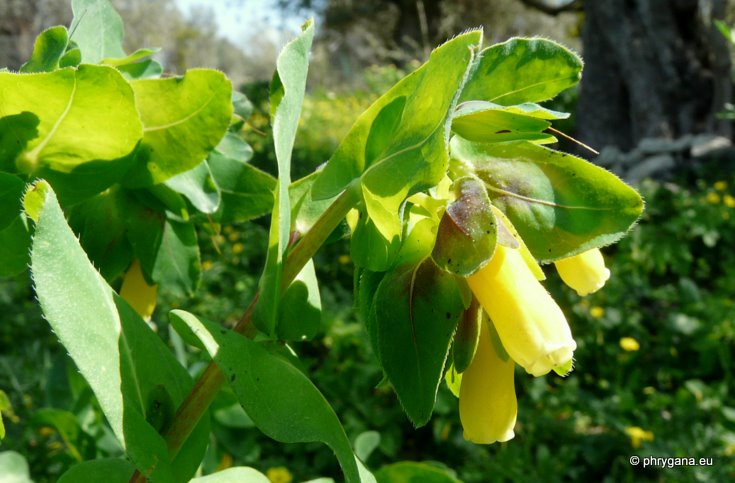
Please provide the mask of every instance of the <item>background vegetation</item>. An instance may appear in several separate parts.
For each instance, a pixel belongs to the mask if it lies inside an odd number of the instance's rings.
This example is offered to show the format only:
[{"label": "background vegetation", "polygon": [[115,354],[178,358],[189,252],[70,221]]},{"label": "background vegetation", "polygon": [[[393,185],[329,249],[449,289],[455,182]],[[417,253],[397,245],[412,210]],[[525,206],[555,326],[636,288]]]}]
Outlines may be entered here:
[{"label": "background vegetation", "polygon": [[[733,354],[735,343],[735,157],[728,151],[639,184],[647,203],[646,213],[631,235],[604,253],[613,275],[603,291],[582,300],[558,280],[552,267],[547,270],[549,288],[569,319],[577,342],[575,371],[567,378],[516,378],[520,415],[514,441],[487,447],[464,442],[454,397],[442,386],[433,419],[425,428],[414,429],[404,415],[394,394],[384,383],[361,324],[352,308],[352,270],[347,242],[339,240],[325,247],[317,257],[317,275],[321,282],[324,311],[320,336],[297,347],[303,364],[336,411],[360,454],[373,469],[397,460],[432,461],[447,467],[462,481],[726,481],[735,477],[735,414]],[[13,279],[0,279],[0,405],[8,433],[0,449],[17,451],[27,459],[33,481],[52,481],[77,461],[121,453],[91,393],[41,317],[26,274]],[[325,41],[315,48],[314,88],[305,102],[301,129],[294,152],[294,180],[324,163],[358,114],[398,78],[423,51],[422,36],[447,34],[480,22],[465,19],[472,2],[458,2],[453,11],[442,1],[443,21],[411,39],[377,38],[394,30],[379,27],[380,15],[361,25],[358,14],[341,26],[326,18]],[[211,17],[199,16],[198,23],[181,16],[171,2],[116,2],[126,20],[129,41],[161,46],[173,55],[165,63],[173,72],[196,64],[227,67],[256,105],[256,112],[245,130],[255,151],[254,164],[274,170],[265,83],[261,82],[269,64],[252,60],[218,37]],[[155,314],[180,306],[211,320],[234,323],[255,291],[267,240],[266,219],[243,230],[235,225],[202,234],[204,277],[198,295],[190,300],[162,299]],[[214,434],[203,469],[205,473],[236,464],[252,466],[268,474],[274,482],[302,481],[324,476],[339,478],[339,468],[329,450],[319,445],[281,445],[261,435],[225,389],[213,407]],[[520,2],[506,1],[496,11],[494,38],[527,29],[543,33],[549,19]],[[713,467],[646,468],[630,466],[629,456],[713,457]],[[193,373],[203,369],[205,357],[184,347],[162,316],[154,315],[156,329]],[[349,60],[332,80],[319,65],[340,61],[329,49],[337,41],[369,50],[365,53],[347,51],[342,57]],[[574,40],[584,17],[571,11],[556,33]],[[154,21],[163,12],[169,15],[171,30],[162,33]],[[45,26],[56,2],[39,2],[48,9],[35,11]],[[560,109],[574,109],[577,93],[568,93]],[[476,14],[490,19],[490,6]],[[574,123],[557,127],[573,133]],[[0,7],[10,9],[14,2],[3,2]]]}]

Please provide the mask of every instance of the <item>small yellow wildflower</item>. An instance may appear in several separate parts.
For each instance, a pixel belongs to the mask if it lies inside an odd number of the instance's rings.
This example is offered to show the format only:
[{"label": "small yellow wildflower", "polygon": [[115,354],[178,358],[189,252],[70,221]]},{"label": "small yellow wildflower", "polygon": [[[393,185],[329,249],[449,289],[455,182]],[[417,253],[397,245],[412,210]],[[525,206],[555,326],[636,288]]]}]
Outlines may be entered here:
[{"label": "small yellow wildflower", "polygon": [[718,191],[724,191],[727,189],[728,185],[726,181],[719,180],[721,181],[716,181],[713,186],[714,186],[714,189]]},{"label": "small yellow wildflower", "polygon": [[638,341],[634,338],[630,337],[624,337],[620,339],[619,344],[622,349],[626,351],[632,352],[640,350],[640,345]]},{"label": "small yellow wildflower", "polygon": [[535,277],[518,250],[498,244],[494,255],[488,264],[473,275],[466,279],[472,291],[490,317],[498,333],[503,346],[513,360],[534,376],[541,376],[554,369],[562,368],[570,364],[576,345],[569,326],[563,313],[551,296]]},{"label": "small yellow wildflower", "polygon": [[201,265],[203,271],[206,271],[212,268],[213,264],[210,260],[204,260]]},{"label": "small yellow wildflower", "polygon": [[605,266],[604,260],[599,249],[591,249],[575,256],[558,260],[554,263],[563,282],[576,291],[579,296],[584,296],[597,291],[602,288],[610,276],[610,271]]},{"label": "small yellow wildflower", "polygon": [[235,243],[232,247],[232,253],[235,254],[239,254],[243,252],[244,250],[244,245],[241,243]]},{"label": "small yellow wildflower", "polygon": [[230,232],[227,237],[229,241],[234,242],[238,240],[239,238],[239,234],[236,232]]},{"label": "small yellow wildflower", "polygon": [[735,208],[735,197],[729,194],[725,194],[723,198],[723,203],[729,208]]},{"label": "small yellow wildflower", "polygon": [[654,435],[652,432],[644,430],[641,428],[636,426],[626,427],[625,432],[629,437],[631,441],[631,445],[635,448],[640,448],[643,442],[650,442],[654,440]]},{"label": "small yellow wildflower", "polygon": [[340,255],[338,258],[338,262],[343,265],[349,264],[351,260],[350,256],[346,255]]},{"label": "small yellow wildflower", "polygon": [[720,195],[714,192],[708,192],[706,196],[706,201],[711,204],[716,204],[720,203],[721,200]]},{"label": "small yellow wildflower", "polygon": [[589,312],[591,317],[595,319],[598,319],[603,317],[605,313],[605,312],[604,308],[597,306],[593,306],[590,310]]},{"label": "small yellow wildflower", "polygon": [[269,468],[266,472],[266,476],[270,482],[275,483],[291,483],[293,480],[293,476],[287,468],[281,466],[277,467]]},{"label": "small yellow wildflower", "polygon": [[514,362],[506,353],[502,359],[493,343],[487,324],[483,322],[477,349],[471,364],[462,375],[459,400],[461,420],[465,439],[480,444],[488,444],[508,441],[514,437],[514,428],[517,416],[517,402],[514,384]]}]

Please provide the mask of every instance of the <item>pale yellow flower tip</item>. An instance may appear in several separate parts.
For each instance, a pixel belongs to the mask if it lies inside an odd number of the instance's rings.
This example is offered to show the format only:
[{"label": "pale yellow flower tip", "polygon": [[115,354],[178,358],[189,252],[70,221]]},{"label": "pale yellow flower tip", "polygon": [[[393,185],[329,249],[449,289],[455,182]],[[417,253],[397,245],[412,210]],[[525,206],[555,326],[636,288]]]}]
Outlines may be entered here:
[{"label": "pale yellow flower tip", "polygon": [[534,376],[544,375],[556,368],[568,366],[572,358],[576,345],[565,317],[558,305],[534,276],[518,251],[498,244],[494,255],[490,262],[475,274],[467,278],[468,284],[493,322],[505,349],[513,360]]},{"label": "pale yellow flower tip", "polygon": [[630,337],[624,337],[620,339],[619,344],[622,349],[631,352],[640,350],[640,345],[638,341],[634,338]]},{"label": "pale yellow flower tip", "polygon": [[478,444],[488,444],[508,441],[514,437],[514,428],[517,416],[517,403],[514,385],[514,361],[506,356],[506,361],[499,357],[492,343],[486,323],[483,322],[477,350],[472,362],[462,375],[459,404],[461,420],[465,439]]},{"label": "pale yellow flower tip", "polygon": [[595,248],[574,256],[556,261],[555,264],[558,272],[564,283],[576,291],[581,297],[595,292],[602,288],[610,276],[610,271],[606,267],[600,250]]},{"label": "pale yellow flower tip", "polygon": [[125,274],[120,292],[120,296],[125,299],[138,314],[146,320],[150,320],[155,308],[157,299],[157,285],[149,286],[145,280],[138,260],[135,259]]}]

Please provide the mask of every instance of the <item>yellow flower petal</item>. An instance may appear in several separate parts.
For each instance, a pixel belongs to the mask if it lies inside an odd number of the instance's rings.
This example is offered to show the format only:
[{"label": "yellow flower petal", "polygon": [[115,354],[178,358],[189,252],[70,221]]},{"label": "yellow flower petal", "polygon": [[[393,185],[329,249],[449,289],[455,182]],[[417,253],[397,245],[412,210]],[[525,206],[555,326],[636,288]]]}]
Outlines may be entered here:
[{"label": "yellow flower petal", "polygon": [[605,266],[604,260],[599,249],[592,249],[575,256],[559,260],[555,262],[557,270],[564,283],[576,291],[580,296],[584,296],[593,293],[602,288],[610,276],[610,271]]},{"label": "yellow flower petal", "polygon": [[508,441],[514,437],[514,428],[517,416],[517,403],[514,385],[514,361],[506,356],[506,361],[499,357],[492,343],[487,324],[483,322],[477,350],[474,359],[462,376],[460,392],[460,417],[464,430],[464,438],[480,445]]},{"label": "yellow flower petal", "polygon": [[468,284],[493,322],[504,347],[512,359],[532,375],[537,376],[543,375],[555,368],[568,365],[572,358],[576,345],[565,317],[558,305],[534,276],[518,251],[498,244],[494,255],[490,262],[475,274],[467,278]]},{"label": "yellow flower petal", "polygon": [[138,314],[146,320],[150,320],[156,306],[157,294],[157,285],[149,286],[143,276],[138,259],[135,259],[125,274],[120,292],[120,296],[126,300]]}]

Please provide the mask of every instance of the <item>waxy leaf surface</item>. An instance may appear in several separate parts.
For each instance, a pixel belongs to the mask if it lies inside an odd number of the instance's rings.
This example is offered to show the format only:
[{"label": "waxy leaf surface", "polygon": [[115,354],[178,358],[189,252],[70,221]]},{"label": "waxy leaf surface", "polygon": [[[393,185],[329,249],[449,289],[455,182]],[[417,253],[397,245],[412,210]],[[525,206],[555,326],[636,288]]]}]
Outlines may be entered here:
[{"label": "waxy leaf surface", "polygon": [[545,263],[613,243],[624,235],[641,214],[644,205],[637,192],[628,186],[613,174],[580,158],[524,141],[492,144],[470,142],[455,136],[452,142],[452,155],[474,166],[477,176],[485,182],[491,202],[506,214],[535,258]]},{"label": "waxy leaf surface", "polygon": [[21,171],[32,172],[43,166],[67,173],[82,164],[97,160],[108,161],[123,157],[131,152],[141,138],[142,130],[131,87],[113,67],[82,65],[78,69],[66,68],[49,73],[23,74],[0,72],[0,118],[28,112],[38,117],[37,137],[30,140],[19,155],[16,163]]}]

